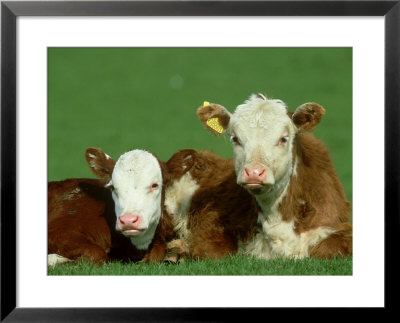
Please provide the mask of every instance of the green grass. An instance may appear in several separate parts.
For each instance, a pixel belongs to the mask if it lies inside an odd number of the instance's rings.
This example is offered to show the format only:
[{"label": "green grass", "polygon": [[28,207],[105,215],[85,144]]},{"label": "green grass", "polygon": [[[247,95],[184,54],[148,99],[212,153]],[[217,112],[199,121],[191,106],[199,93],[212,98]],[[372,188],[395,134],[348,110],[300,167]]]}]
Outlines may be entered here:
[{"label": "green grass", "polygon": [[[99,147],[114,158],[133,148],[147,149],[154,153],[162,160],[166,160],[176,151],[183,148],[208,149],[224,157],[232,157],[232,148],[226,136],[214,137],[204,129],[194,112],[205,100],[223,105],[231,112],[252,94],[259,92],[284,100],[292,111],[301,104],[312,101],[324,106],[327,112],[314,134],[323,140],[329,148],[338,174],[343,184],[347,198],[352,201],[352,48],[48,48],[48,177],[49,181],[75,177],[93,177],[84,159],[84,152],[88,146]],[[233,257],[219,261],[189,262],[175,266],[139,264],[132,265],[108,264],[99,268],[86,265],[67,265],[50,269],[49,273],[67,275],[96,274],[189,275],[193,274],[206,275],[276,275],[351,274],[351,260],[322,261],[310,259],[295,261],[272,260],[267,262],[239,257]]]},{"label": "green grass", "polygon": [[106,263],[101,266],[97,266],[87,262],[80,261],[76,263],[61,264],[47,270],[49,275],[172,275],[176,276],[183,275],[288,275],[352,275],[352,257],[344,258],[338,258],[330,260],[324,259],[313,259],[313,258],[297,260],[289,259],[275,259],[267,261],[243,256],[230,256],[219,260],[205,260],[201,261],[191,260],[178,264],[172,264],[158,263],[154,264],[142,263],[134,263],[124,264],[117,262]]}]

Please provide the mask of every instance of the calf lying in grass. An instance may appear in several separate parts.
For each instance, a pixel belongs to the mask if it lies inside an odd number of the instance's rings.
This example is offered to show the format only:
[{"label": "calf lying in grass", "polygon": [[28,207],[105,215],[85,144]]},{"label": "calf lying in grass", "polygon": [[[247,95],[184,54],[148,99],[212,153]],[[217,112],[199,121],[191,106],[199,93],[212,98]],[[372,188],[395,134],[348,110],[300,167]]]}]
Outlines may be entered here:
[{"label": "calf lying in grass", "polygon": [[150,153],[142,150],[133,150],[122,155],[116,162],[98,148],[88,148],[86,152],[86,159],[90,168],[100,179],[70,179],[48,183],[48,243],[49,265],[57,263],[81,258],[99,263],[109,260],[140,260],[153,262],[164,260],[167,242],[173,239],[174,234],[171,217],[165,210],[164,205],[165,188],[172,184],[186,172],[181,166],[185,157],[185,153],[176,154],[166,163],[160,161]]},{"label": "calf lying in grass", "polygon": [[310,256],[329,258],[338,255],[349,255],[352,251],[352,227],[350,223],[350,204],[346,199],[342,186],[335,171],[327,149],[322,141],[315,138],[310,132],[317,126],[325,111],[321,106],[315,103],[307,103],[299,106],[294,112],[290,112],[282,100],[272,100],[260,94],[251,96],[244,104],[238,106],[233,114],[221,105],[207,103],[198,109],[197,113],[205,128],[218,136],[225,132],[230,135],[233,147],[234,163],[236,182],[254,197],[259,207],[257,231],[250,243],[242,244],[241,252],[267,259],[274,257],[305,257]]}]

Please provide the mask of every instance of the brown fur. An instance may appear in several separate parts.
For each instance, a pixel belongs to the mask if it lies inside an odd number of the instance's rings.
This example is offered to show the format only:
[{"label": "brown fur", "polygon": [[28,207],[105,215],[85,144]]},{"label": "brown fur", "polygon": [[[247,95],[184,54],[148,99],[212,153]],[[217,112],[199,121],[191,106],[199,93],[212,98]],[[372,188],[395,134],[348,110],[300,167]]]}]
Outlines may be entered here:
[{"label": "brown fur", "polygon": [[309,251],[310,256],[321,258],[332,258],[336,257],[340,255],[345,256],[352,254],[352,239],[351,226],[342,231],[335,232],[322,241],[316,245],[311,247]]},{"label": "brown fur", "polygon": [[[115,165],[115,160],[111,158],[105,158],[104,153],[100,150],[98,148],[90,147],[86,149],[85,158],[90,169],[95,175],[101,178],[110,178],[112,174],[113,169]],[[96,165],[97,169],[94,168],[92,162],[96,161]]]},{"label": "brown fur", "polygon": [[297,108],[293,114],[292,119],[294,123],[299,129],[304,130],[310,131],[314,129],[318,124],[325,113],[325,109],[317,103],[305,103]]},{"label": "brown fur", "polygon": [[287,194],[282,203],[279,210],[283,216],[283,220],[290,221],[295,217],[295,232],[299,234],[306,231],[320,227],[330,227],[338,232],[332,235],[318,245],[310,249],[310,255],[320,257],[330,257],[334,254],[339,254],[347,255],[352,252],[350,215],[351,209],[350,203],[346,199],[343,188],[334,169],[329,153],[323,142],[317,139],[312,135],[308,133],[299,133],[294,143],[294,153],[298,163],[297,168],[297,175],[292,175]]},{"label": "brown fur", "polygon": [[[118,259],[125,260],[143,258],[139,251],[135,249],[129,240],[114,230],[115,223],[114,206],[110,191],[104,188],[105,182],[97,179],[69,179],[62,181],[48,183],[48,254],[55,253],[72,260],[82,258],[98,263],[112,259]],[[78,190],[80,192],[74,195],[69,192]]]},{"label": "brown fur", "polygon": [[190,257],[202,259],[207,258],[220,258],[237,252],[239,241],[246,241],[254,234],[258,210],[256,202],[253,197],[237,184],[232,159],[225,160],[208,151],[185,150],[186,154],[190,153],[192,166],[189,171],[193,178],[201,186],[193,195],[189,212],[188,228],[190,232],[190,238],[188,242]]}]

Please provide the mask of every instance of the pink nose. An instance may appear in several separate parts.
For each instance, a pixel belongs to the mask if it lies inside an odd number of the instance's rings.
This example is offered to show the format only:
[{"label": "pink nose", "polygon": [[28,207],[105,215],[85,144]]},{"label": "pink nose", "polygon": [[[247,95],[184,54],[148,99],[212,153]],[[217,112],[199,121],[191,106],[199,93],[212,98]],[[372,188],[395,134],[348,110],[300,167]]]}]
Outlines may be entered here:
[{"label": "pink nose", "polygon": [[127,230],[135,230],[139,228],[140,222],[140,217],[137,215],[132,214],[128,213],[126,213],[119,217],[118,218],[118,225],[120,229],[124,231]]},{"label": "pink nose", "polygon": [[252,168],[244,168],[243,173],[243,182],[249,184],[258,184],[263,182],[266,176],[267,172],[265,168],[254,167]]}]

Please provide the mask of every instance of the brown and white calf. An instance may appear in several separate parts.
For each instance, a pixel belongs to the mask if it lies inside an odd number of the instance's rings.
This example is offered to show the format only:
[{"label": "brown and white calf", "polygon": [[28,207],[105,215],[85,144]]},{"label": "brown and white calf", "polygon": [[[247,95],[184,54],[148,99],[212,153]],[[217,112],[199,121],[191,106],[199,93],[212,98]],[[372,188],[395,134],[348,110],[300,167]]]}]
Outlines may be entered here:
[{"label": "brown and white calf", "polygon": [[350,204],[346,199],[342,185],[336,174],[326,146],[309,132],[316,127],[326,110],[316,103],[307,103],[300,106],[292,114],[282,100],[270,99],[260,94],[253,95],[243,104],[238,106],[233,114],[221,105],[215,104],[208,104],[199,108],[197,113],[205,128],[217,135],[225,132],[230,135],[233,147],[234,163],[237,184],[246,189],[256,200],[259,207],[257,232],[249,243],[243,243],[240,250],[244,253],[267,259],[278,256],[287,257],[304,257],[311,256],[327,258],[338,255],[349,255],[352,251],[352,228],[350,222]]},{"label": "brown and white calf", "polygon": [[64,181],[50,182],[48,186],[48,244],[49,264],[84,258],[99,263],[110,259],[127,260],[162,261],[165,256],[167,241],[172,240],[174,234],[171,219],[164,207],[165,188],[176,179],[178,180],[186,172],[182,165],[186,156],[184,152],[175,155],[167,162],[161,162],[149,152],[141,150],[133,150],[122,155],[116,162],[98,148],[88,148],[86,152],[86,159],[90,168],[100,179],[69,179]]}]

